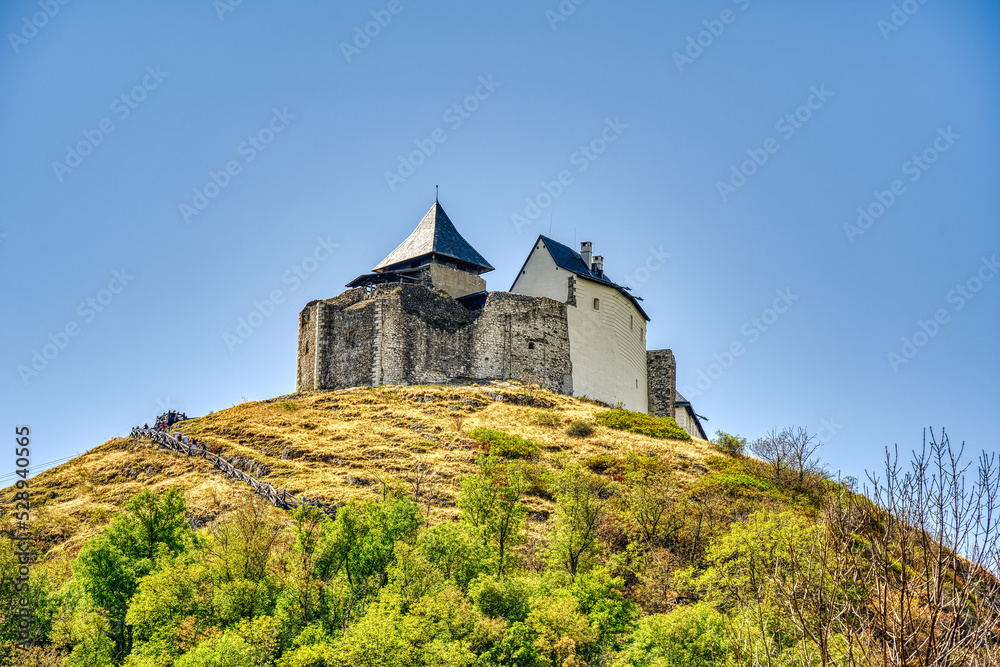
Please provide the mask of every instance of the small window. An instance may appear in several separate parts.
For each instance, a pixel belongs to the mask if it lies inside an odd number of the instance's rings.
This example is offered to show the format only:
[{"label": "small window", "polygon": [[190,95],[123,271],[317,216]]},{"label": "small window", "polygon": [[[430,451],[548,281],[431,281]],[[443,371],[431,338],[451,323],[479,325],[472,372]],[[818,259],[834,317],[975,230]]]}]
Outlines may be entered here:
[{"label": "small window", "polygon": [[305,343],[305,347],[304,352],[307,353],[309,352],[309,344],[307,340]]},{"label": "small window", "polygon": [[634,316],[632,315],[630,315],[630,330],[634,329]]},{"label": "small window", "polygon": [[529,350],[531,350],[535,349],[535,343],[533,342],[529,342],[528,347]]},{"label": "small window", "polygon": [[599,310],[600,308],[600,302],[599,298],[594,298],[593,301],[593,309],[595,310]]},{"label": "small window", "polygon": [[635,380],[636,386],[637,389],[639,385],[638,384],[638,379]]},{"label": "small window", "polygon": [[355,334],[354,330],[348,330],[346,336],[346,341],[348,345],[353,345],[355,340]]}]

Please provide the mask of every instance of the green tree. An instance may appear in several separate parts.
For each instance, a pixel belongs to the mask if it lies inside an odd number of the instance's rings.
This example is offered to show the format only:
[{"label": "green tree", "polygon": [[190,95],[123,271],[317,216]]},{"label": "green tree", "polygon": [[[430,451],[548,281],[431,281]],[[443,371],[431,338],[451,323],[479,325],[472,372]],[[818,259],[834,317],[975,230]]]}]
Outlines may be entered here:
[{"label": "green tree", "polygon": [[193,533],[185,517],[187,509],[182,490],[172,487],[161,494],[145,489],[132,498],[125,507],[125,512],[114,519],[106,532],[109,539],[129,561],[148,571],[152,570],[155,559],[161,544],[173,555],[185,551],[193,537]]},{"label": "green tree", "polygon": [[134,652],[146,656],[169,656],[176,657],[199,642],[214,619],[214,610],[212,604],[212,584],[209,569],[201,559],[183,555],[164,562],[158,570],[140,580],[137,590],[130,602],[126,615],[126,624],[133,626]]},{"label": "green tree", "polygon": [[513,547],[523,541],[523,533],[527,510],[520,501],[528,484],[520,469],[509,463],[501,463],[495,456],[481,456],[478,461],[479,473],[462,476],[459,502],[462,520],[480,531],[483,543],[495,549],[496,573],[501,576],[511,563]]},{"label": "green tree", "polygon": [[351,502],[338,510],[336,519],[318,547],[316,561],[317,575],[325,581],[340,571],[344,572],[353,591],[362,593],[374,577],[379,588],[387,584],[387,569],[393,563],[395,543],[400,540],[413,541],[422,522],[419,506],[409,500],[386,498],[383,502],[373,503]]},{"label": "green tree", "polygon": [[625,584],[624,579],[611,576],[605,568],[597,567],[576,577],[570,589],[570,593],[577,601],[580,611],[586,615],[592,626],[598,633],[598,640],[612,647],[617,646],[621,638],[631,632],[639,615],[639,609],[635,604],[626,599],[622,593]]},{"label": "green tree", "polygon": [[719,430],[715,433],[716,437],[712,442],[722,451],[733,456],[741,456],[747,445],[747,439],[743,437]]},{"label": "green tree", "polygon": [[733,664],[732,642],[727,633],[728,619],[706,602],[696,605],[680,608],[666,615],[659,614],[647,616],[640,619],[636,630],[631,636],[628,643],[614,660],[613,667],[665,667],[675,665],[694,667],[722,667]]},{"label": "green tree", "polygon": [[280,650],[280,641],[281,626],[278,620],[269,616],[260,616],[253,619],[246,619],[237,625],[214,637],[206,640],[176,660],[175,667],[271,667],[275,658]]},{"label": "green tree", "polygon": [[441,570],[442,574],[453,581],[464,591],[475,577],[490,570],[488,562],[489,551],[467,523],[462,522],[454,523],[448,522],[434,525],[421,532],[417,541],[423,556]]},{"label": "green tree", "polygon": [[236,510],[211,527],[207,547],[214,584],[214,604],[222,620],[227,624],[271,612],[278,584],[268,572],[282,528],[273,507],[257,497],[244,497],[237,505]]},{"label": "green tree", "polygon": [[[22,654],[16,646],[21,640],[20,635],[22,620],[27,620],[28,644],[46,644],[55,608],[55,600],[49,589],[48,577],[39,563],[33,562],[34,557],[18,553],[18,543],[5,537],[0,537],[0,665],[15,664]],[[22,565],[29,566],[29,576],[25,587],[19,578]]]},{"label": "green tree", "polygon": [[606,513],[607,495],[606,482],[589,472],[575,461],[563,469],[556,477],[555,484],[556,507],[553,530],[550,535],[549,558],[554,565],[564,568],[574,578],[581,567],[586,565],[597,552],[597,531]]}]

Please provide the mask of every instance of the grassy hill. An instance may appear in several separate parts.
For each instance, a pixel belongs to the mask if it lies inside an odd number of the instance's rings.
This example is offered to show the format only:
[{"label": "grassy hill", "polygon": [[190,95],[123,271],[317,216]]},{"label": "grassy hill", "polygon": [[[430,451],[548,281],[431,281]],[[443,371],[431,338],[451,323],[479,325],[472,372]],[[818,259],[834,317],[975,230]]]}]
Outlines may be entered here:
[{"label": "grassy hill", "polygon": [[[425,468],[426,483],[433,486],[432,521],[455,517],[459,476],[475,472],[475,459],[482,446],[468,434],[482,427],[517,434],[541,445],[538,457],[526,463],[536,479],[565,459],[623,458],[629,455],[655,456],[674,471],[686,486],[694,483],[718,451],[706,441],[665,440],[603,427],[594,416],[609,409],[599,404],[513,383],[495,383],[490,386],[422,386],[359,388],[333,392],[313,392],[242,404],[180,423],[173,429],[222,449],[220,453],[260,480],[292,493],[334,503],[380,496],[384,484],[394,482],[409,487]],[[146,442],[117,437],[64,464],[41,473],[30,481],[35,503],[31,530],[43,550],[71,555],[103,527],[128,499],[145,487],[160,491],[175,485],[184,490],[194,525],[204,525],[234,505],[231,496],[247,494],[246,486],[226,478],[208,462],[170,452]],[[551,497],[536,488],[526,499],[531,522],[545,521],[552,510]],[[584,438],[567,435],[565,426],[579,419],[593,426],[594,434]],[[13,487],[2,490],[3,498],[13,497]]]},{"label": "grassy hill", "polygon": [[[820,466],[759,447],[767,463],[688,436],[670,420],[658,420],[517,383],[495,382],[487,386],[394,386],[299,394],[243,404],[180,423],[172,429],[198,441],[264,484],[339,507],[335,521],[311,511],[284,512],[265,503],[203,458],[170,451],[146,439],[116,438],[31,480],[32,510],[29,532],[41,557],[31,572],[30,594],[37,645],[26,653],[15,648],[18,560],[9,536],[0,541],[0,665],[171,667],[381,665],[666,667],[670,665],[1000,665],[1000,587],[993,573],[1000,570],[995,524],[982,523],[1000,512],[1000,474],[995,459],[981,459],[977,484],[966,487],[947,440],[931,441],[909,469],[889,466],[884,484],[865,497],[828,478]],[[17,529],[10,512],[4,518],[7,537]],[[0,497],[10,504],[16,490],[7,488]]]}]

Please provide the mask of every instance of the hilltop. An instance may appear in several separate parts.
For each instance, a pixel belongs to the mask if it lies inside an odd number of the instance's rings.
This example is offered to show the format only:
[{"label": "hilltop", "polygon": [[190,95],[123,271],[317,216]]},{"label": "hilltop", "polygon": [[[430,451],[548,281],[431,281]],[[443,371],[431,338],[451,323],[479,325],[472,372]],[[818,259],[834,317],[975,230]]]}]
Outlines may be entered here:
[{"label": "hilltop", "polygon": [[[39,554],[26,596],[11,586],[19,567],[12,539],[0,540],[0,665],[169,667],[484,666],[567,667],[664,667],[668,665],[1000,665],[1000,585],[990,570],[1000,571],[995,525],[981,522],[997,511],[1000,475],[995,458],[981,458],[978,481],[967,489],[947,439],[931,440],[908,471],[890,464],[884,484],[865,496],[829,478],[817,462],[788,458],[797,431],[775,432],[752,446],[764,461],[744,455],[740,438],[722,433],[719,444],[691,438],[669,418],[654,418],[518,383],[496,381],[483,385],[381,386],[296,394],[243,404],[181,422],[169,430],[206,444],[206,459],[163,436],[116,438],[31,480],[33,504],[29,530]],[[14,648],[20,600],[28,600],[34,646],[26,653]],[[288,512],[256,496],[247,481],[265,485],[277,505],[285,492],[315,502]],[[7,515],[6,536],[15,530],[13,515]]]},{"label": "hilltop", "polygon": [[[458,477],[475,471],[475,457],[482,446],[468,435],[477,428],[489,428],[517,434],[542,445],[537,458],[527,464],[538,475],[553,471],[557,461],[571,459],[623,458],[631,454],[657,457],[688,485],[708,470],[706,464],[720,453],[708,442],[657,439],[600,425],[594,415],[609,409],[601,404],[511,382],[496,382],[487,386],[446,385],[366,387],[330,392],[310,392],[245,403],[179,423],[172,429],[220,448],[220,454],[256,478],[292,493],[332,503],[379,497],[384,484],[393,482],[409,487],[416,476],[433,485],[432,522],[457,515]],[[144,488],[163,490],[174,485],[185,492],[193,525],[204,525],[233,506],[233,497],[249,493],[246,485],[227,479],[208,462],[167,451],[141,439],[115,438],[66,463],[39,474],[31,480],[34,504],[31,530],[44,551],[75,553],[85,540],[98,532],[130,497]],[[537,493],[526,497],[531,522],[545,521],[552,510],[551,496]],[[592,424],[595,434],[584,438],[567,435],[565,425],[577,419]],[[4,499],[13,495],[12,487],[3,491]]]}]

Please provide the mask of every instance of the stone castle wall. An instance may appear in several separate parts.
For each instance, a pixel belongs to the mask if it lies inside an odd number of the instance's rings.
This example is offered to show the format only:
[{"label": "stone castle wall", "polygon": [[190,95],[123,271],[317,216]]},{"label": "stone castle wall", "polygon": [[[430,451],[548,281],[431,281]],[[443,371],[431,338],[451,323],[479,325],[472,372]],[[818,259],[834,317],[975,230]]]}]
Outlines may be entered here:
[{"label": "stone castle wall", "polygon": [[368,293],[364,288],[352,289],[331,300],[310,302],[300,314],[297,390],[336,389],[365,385],[438,383],[456,380],[526,379],[557,392],[572,393],[572,368],[569,358],[569,338],[565,305],[550,299],[499,292],[490,293],[482,310],[469,310],[445,294],[415,285],[383,285]]},{"label": "stone castle wall", "polygon": [[674,356],[670,349],[647,351],[648,413],[653,416],[663,417],[668,416],[675,417],[675,392],[676,364]]}]

